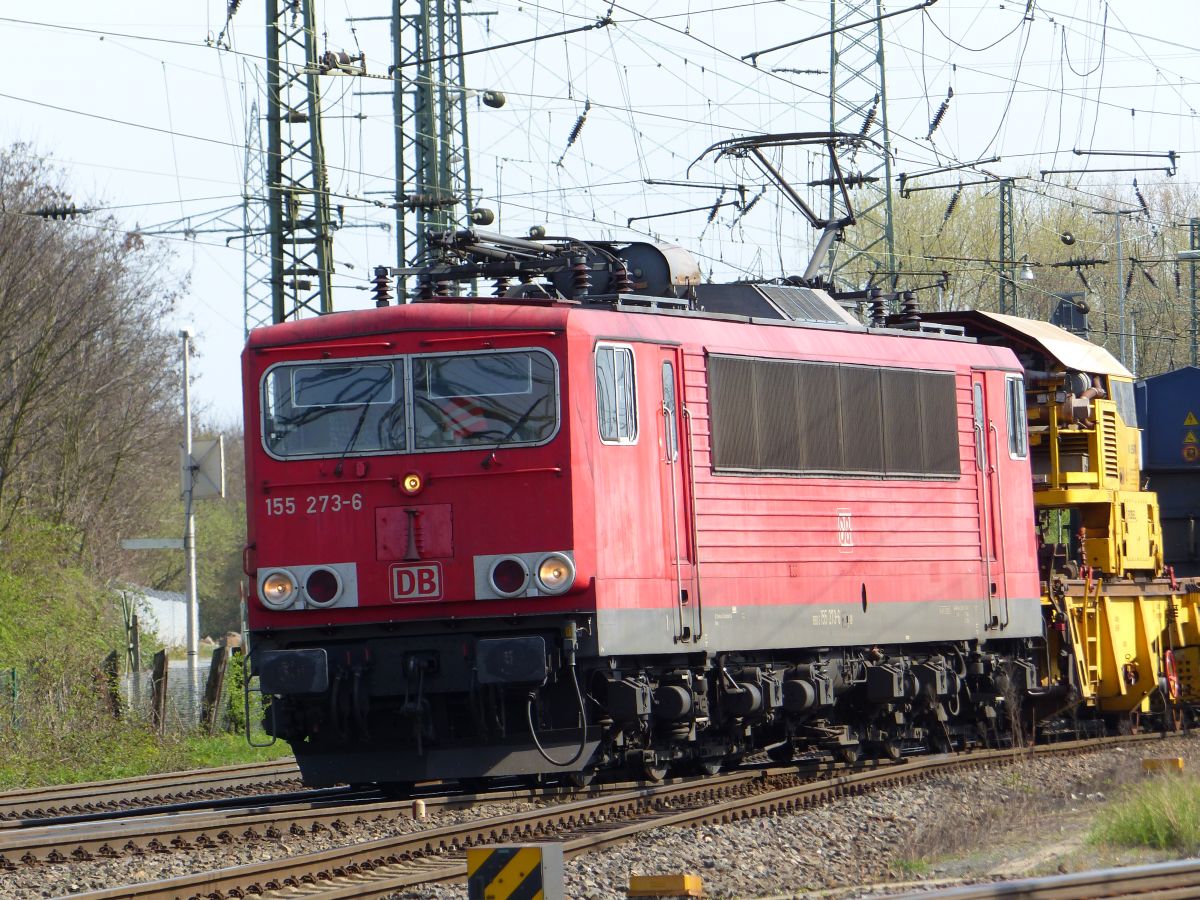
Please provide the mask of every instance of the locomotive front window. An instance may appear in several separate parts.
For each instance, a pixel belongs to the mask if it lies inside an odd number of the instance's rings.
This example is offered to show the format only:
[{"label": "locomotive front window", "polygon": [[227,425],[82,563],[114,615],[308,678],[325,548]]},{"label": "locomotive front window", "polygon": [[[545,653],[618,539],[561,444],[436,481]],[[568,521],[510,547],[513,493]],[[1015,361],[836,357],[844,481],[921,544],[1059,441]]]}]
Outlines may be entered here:
[{"label": "locomotive front window", "polygon": [[270,369],[264,381],[264,440],[268,450],[279,457],[343,455],[359,453],[401,451],[405,449],[405,411],[403,399],[403,369],[395,360],[354,363],[281,365]]},{"label": "locomotive front window", "polygon": [[416,357],[413,361],[413,416],[415,449],[437,449],[477,445],[532,444],[545,442],[555,433],[557,423],[556,372],[550,357],[540,352],[521,351],[460,354],[445,356]]},{"label": "locomotive front window", "polygon": [[263,446],[276,458],[337,457],[385,453],[399,453],[547,443],[557,433],[559,409],[557,364],[550,353],[539,348],[360,360],[283,363],[269,368],[263,379]]}]

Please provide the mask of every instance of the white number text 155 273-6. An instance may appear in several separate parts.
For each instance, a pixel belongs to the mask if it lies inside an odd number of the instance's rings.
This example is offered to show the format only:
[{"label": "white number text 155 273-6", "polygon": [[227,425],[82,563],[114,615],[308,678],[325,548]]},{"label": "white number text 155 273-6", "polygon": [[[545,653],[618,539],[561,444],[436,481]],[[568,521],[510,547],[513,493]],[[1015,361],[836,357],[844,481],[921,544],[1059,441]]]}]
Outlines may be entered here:
[{"label": "white number text 155 273-6", "polygon": [[360,511],[363,505],[363,497],[359,492],[346,496],[332,494],[310,495],[302,498],[290,497],[273,497],[265,498],[267,516],[280,516],[293,515],[299,512],[309,515],[325,513],[337,513],[349,510]]}]

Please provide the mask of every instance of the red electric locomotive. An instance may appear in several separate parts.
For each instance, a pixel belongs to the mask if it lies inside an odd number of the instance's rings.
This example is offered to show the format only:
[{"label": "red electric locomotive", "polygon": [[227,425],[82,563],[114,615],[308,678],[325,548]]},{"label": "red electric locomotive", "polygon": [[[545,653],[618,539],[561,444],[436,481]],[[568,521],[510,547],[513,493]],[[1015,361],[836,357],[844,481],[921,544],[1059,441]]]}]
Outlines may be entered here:
[{"label": "red electric locomotive", "polygon": [[[850,760],[861,751],[893,755],[910,742],[938,748],[1004,740],[1023,698],[1038,691],[1031,646],[1042,633],[1021,368],[1012,353],[915,318],[865,327],[822,291],[789,284],[706,285],[684,251],[651,245],[519,240],[468,232],[452,236],[461,264],[425,269],[419,301],[286,323],[253,331],[243,357],[248,487],[251,662],[269,702],[266,727],[292,744],[307,783],[382,782],[562,774],[580,782],[605,769],[661,778],[669,767],[709,770],[763,747],[776,759],[816,747]],[[450,282],[496,276],[496,299],[453,297]]]}]

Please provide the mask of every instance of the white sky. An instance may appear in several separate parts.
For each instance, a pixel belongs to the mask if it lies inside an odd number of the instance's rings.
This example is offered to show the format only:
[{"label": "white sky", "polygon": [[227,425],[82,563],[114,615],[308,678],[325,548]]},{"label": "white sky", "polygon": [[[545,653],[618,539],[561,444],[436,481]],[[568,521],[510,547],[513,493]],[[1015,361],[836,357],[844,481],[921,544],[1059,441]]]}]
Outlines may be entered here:
[{"label": "white sky", "polygon": [[[613,26],[467,57],[468,85],[505,92],[509,103],[499,111],[469,101],[474,188],[501,217],[494,229],[520,235],[535,224],[583,238],[657,238],[685,245],[716,278],[801,270],[813,237],[807,225],[770,193],[743,219],[728,207],[709,225],[706,212],[652,219],[624,228],[627,218],[713,204],[718,191],[647,186],[644,178],[678,179],[708,145],[739,133],[822,130],[828,121],[827,74],[772,73],[772,68],[829,69],[828,38],[760,57],[757,71],[740,56],[828,28],[829,0],[668,0],[612,7]],[[172,328],[188,324],[198,332],[197,397],[220,423],[238,419],[240,406],[239,363],[243,316],[243,256],[240,242],[210,229],[214,213],[225,210],[225,223],[240,223],[246,120],[265,59],[264,3],[240,2],[225,51],[211,44],[226,22],[224,2],[46,0],[36,6],[6,7],[0,21],[6,76],[0,89],[0,141],[27,143],[65,168],[78,205],[104,208],[129,229],[196,229],[195,236],[166,235],[154,251],[169,252],[192,285]],[[1195,3],[1184,0],[1039,0],[1026,20],[1026,3],[940,1],[925,12],[910,12],[885,21],[889,109],[896,173],[1001,155],[990,171],[1017,176],[1048,168],[1084,168],[1072,148],[1181,153],[1176,180],[1194,182],[1200,45]],[[335,308],[370,306],[367,278],[373,265],[396,264],[392,213],[370,203],[392,189],[391,98],[362,93],[389,89],[387,81],[323,78],[330,184],[349,224],[335,238]],[[561,0],[556,4],[475,0],[464,31],[467,50],[588,25],[609,11],[608,4]],[[347,20],[390,13],[384,0],[325,0],[316,7],[322,49],[365,51],[370,74],[384,75],[391,55],[387,23]],[[758,184],[726,163],[703,163],[691,173],[699,183]],[[1075,178],[1080,198],[1094,203],[1110,175]],[[932,141],[927,139],[930,120],[951,86],[955,97]],[[568,150],[566,139],[588,99],[592,105],[578,141]],[[1092,157],[1091,168],[1139,163]],[[800,158],[791,170],[798,183],[810,178]],[[914,3],[886,3],[889,13]]]}]

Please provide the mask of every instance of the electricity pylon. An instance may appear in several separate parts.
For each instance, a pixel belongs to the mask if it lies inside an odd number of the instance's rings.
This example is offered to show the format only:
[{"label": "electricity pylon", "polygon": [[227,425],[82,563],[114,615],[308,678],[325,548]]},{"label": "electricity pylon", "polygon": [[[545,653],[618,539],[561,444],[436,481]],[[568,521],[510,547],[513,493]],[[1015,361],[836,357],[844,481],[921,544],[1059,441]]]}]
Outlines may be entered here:
[{"label": "electricity pylon", "polygon": [[[849,158],[841,161],[843,170],[854,181],[860,174],[865,181],[851,194],[857,223],[846,230],[840,245],[833,248],[830,255],[830,279],[839,278],[860,289],[868,279],[873,285],[892,288],[897,278],[892,213],[892,174],[890,134],[888,128],[881,0],[830,0],[831,46],[830,75],[830,131],[859,133],[873,142],[860,144]],[[846,216],[838,191],[831,191],[830,218]]]},{"label": "electricity pylon", "polygon": [[262,139],[261,116],[258,100],[253,100],[247,117],[242,210],[244,329],[246,337],[253,328],[274,323],[274,300],[270,268],[271,236],[268,206],[265,194],[268,182],[267,159]]},{"label": "electricity pylon", "polygon": [[[423,0],[404,13],[402,0],[393,0],[392,25],[393,59],[393,112],[395,131],[395,198],[398,265],[411,267],[428,261],[426,234],[430,231],[464,227],[470,222],[471,190],[466,108],[467,95],[462,54],[462,0]],[[401,298],[408,292],[404,277],[400,276],[398,286]]]},{"label": "electricity pylon", "polygon": [[331,291],[333,229],[321,128],[319,72],[313,0],[267,0],[267,46],[268,206],[270,218],[272,321],[281,322],[333,310]]}]

